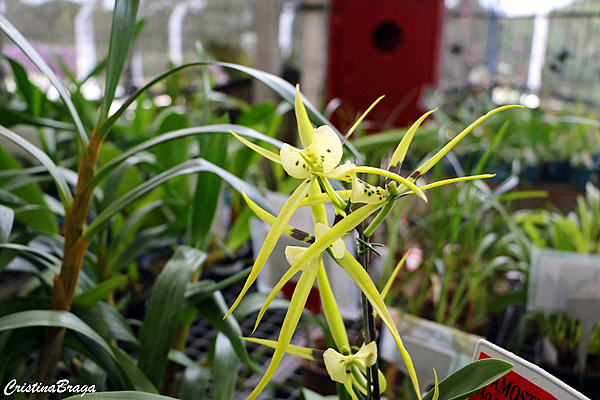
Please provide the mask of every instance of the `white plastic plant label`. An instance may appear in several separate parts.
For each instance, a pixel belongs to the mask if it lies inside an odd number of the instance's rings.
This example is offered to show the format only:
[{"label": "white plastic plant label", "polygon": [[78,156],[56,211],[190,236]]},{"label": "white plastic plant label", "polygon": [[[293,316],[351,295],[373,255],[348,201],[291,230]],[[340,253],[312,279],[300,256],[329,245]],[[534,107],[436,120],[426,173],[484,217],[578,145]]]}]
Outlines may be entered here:
[{"label": "white plastic plant label", "polygon": [[[434,385],[435,381],[432,366],[436,369],[437,375],[440,380],[469,363],[477,342],[482,337],[474,335],[418,317],[404,313],[392,307],[390,313],[408,351],[411,356],[418,377],[421,391],[427,391]],[[385,326],[382,326],[379,352],[381,358],[397,366],[404,374],[408,372],[398,349],[389,331]]]},{"label": "white plastic plant label", "polygon": [[531,267],[529,275],[528,304],[528,310],[567,311],[568,297],[588,287],[600,282],[600,256],[546,249],[535,249],[532,255]]},{"label": "white plastic plant label", "polygon": [[478,342],[472,360],[478,360],[488,358],[497,358],[511,363],[516,367],[501,378],[496,381],[469,398],[469,400],[591,400],[562,382],[539,367],[481,338]]}]

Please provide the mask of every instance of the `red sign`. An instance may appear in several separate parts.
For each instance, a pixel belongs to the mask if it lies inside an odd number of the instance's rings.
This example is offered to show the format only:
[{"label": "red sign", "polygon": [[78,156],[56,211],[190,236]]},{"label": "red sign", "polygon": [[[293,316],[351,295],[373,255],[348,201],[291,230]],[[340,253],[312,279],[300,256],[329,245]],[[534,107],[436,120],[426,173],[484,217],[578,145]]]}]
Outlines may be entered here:
[{"label": "red sign", "polygon": [[[510,372],[470,397],[469,400],[558,400],[554,396],[525,378],[513,371]],[[491,358],[482,352],[479,359]]]}]

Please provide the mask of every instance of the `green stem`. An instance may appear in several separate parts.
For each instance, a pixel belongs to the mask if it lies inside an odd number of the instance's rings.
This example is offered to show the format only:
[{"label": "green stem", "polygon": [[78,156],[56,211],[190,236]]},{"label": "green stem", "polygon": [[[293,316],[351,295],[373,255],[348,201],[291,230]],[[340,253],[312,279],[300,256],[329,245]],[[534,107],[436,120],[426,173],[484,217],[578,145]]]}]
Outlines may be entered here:
[{"label": "green stem", "polygon": [[[372,306],[368,301],[364,293],[361,295],[361,302],[363,315],[365,344],[367,344],[375,340],[375,320]],[[376,360],[375,364],[366,370],[367,384],[367,399],[378,400],[380,399],[380,392],[378,370],[378,364]],[[357,228],[360,240],[359,243],[359,261],[366,271],[368,269],[369,256],[368,239],[364,232],[364,223],[361,223]]]}]

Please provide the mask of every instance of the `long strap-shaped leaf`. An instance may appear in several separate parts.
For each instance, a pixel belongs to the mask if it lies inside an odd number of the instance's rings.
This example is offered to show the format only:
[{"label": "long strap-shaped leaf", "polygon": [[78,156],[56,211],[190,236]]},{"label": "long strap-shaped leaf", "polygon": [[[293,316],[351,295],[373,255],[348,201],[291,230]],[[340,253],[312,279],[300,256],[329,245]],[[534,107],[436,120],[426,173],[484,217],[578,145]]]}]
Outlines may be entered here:
[{"label": "long strap-shaped leaf", "polygon": [[148,377],[153,384],[157,387],[163,372],[169,351],[176,333],[178,325],[183,309],[186,284],[190,281],[192,275],[199,267],[206,258],[206,254],[202,251],[186,246],[179,246],[158,277],[150,298],[147,310],[140,332],[140,354],[138,362],[139,367]]},{"label": "long strap-shaped leaf", "polygon": [[116,0],[115,7],[113,13],[109,50],[107,61],[105,93],[103,103],[97,125],[100,126],[107,120],[109,111],[115,97],[115,93],[133,40],[136,24],[136,18],[140,0]]},{"label": "long strap-shaped leaf", "polygon": [[269,137],[250,128],[238,125],[228,124],[215,125],[189,128],[169,132],[148,140],[129,149],[113,159],[98,170],[88,184],[90,188],[94,187],[116,168],[120,165],[127,159],[135,154],[163,143],[182,138],[195,135],[216,133],[217,134],[229,134],[232,130],[241,135],[262,140],[280,148],[283,143],[275,139]]},{"label": "long strap-shaped leaf", "polygon": [[291,299],[288,311],[282,325],[275,350],[268,368],[261,380],[249,396],[247,400],[252,400],[262,391],[269,381],[283,357],[294,333],[309,294],[316,277],[317,272],[317,268],[313,268],[303,272],[297,284]]},{"label": "long strap-shaped leaf", "polygon": [[383,203],[378,204],[371,204],[363,206],[343,219],[326,232],[309,247],[288,270],[277,283],[267,298],[256,320],[254,329],[255,330],[271,302],[283,287],[295,274],[306,266],[311,261],[322,255],[333,242],[339,239],[358,225],[362,221],[378,209],[381,208]]},{"label": "long strap-shaped leaf", "polygon": [[79,153],[84,155],[87,151],[87,147],[89,140],[74,104],[72,102],[69,94],[58,78],[52,70],[39,54],[15,27],[7,20],[5,16],[0,13],[0,28],[27,56],[48,79],[58,92],[61,98],[67,107],[76,127],[77,133],[77,141]]},{"label": "long strap-shaped leaf", "polygon": [[188,161],[170,169],[138,186],[120,198],[108,207],[91,223],[83,234],[83,240],[91,240],[98,231],[117,213],[132,203],[148,193],[162,183],[176,176],[200,172],[212,172],[219,175],[234,189],[239,191],[244,190],[246,194],[264,209],[270,209],[268,203],[263,199],[258,190],[244,181],[228,172],[202,159],[199,158]]},{"label": "long strap-shaped leaf", "polygon": [[378,291],[376,287],[362,265],[347,251],[342,259],[336,259],[336,261],[350,276],[359,287],[373,307],[373,309],[381,318],[391,333],[405,363],[418,398],[420,398],[420,391],[415,369],[409,354],[403,344],[398,331],[384,301]]},{"label": "long strap-shaped leaf", "polygon": [[73,198],[67,183],[60,170],[56,164],[52,161],[48,155],[25,139],[12,131],[0,125],[0,134],[13,142],[22,148],[30,154],[45,167],[52,177],[56,185],[62,203],[65,208],[70,208]]},{"label": "long strap-shaped leaf", "polygon": [[[291,104],[295,104],[295,87],[283,79],[269,73],[248,67],[231,63],[213,62],[195,62],[176,67],[160,75],[141,88],[126,100],[117,111],[102,124],[98,127],[97,134],[101,137],[105,137],[116,122],[126,111],[129,106],[140,96],[151,87],[164,79],[190,67],[207,65],[211,64],[240,71],[245,73],[257,79],[269,87]],[[302,101],[306,108],[307,114],[315,125],[328,125],[341,137],[341,133],[302,95]],[[358,151],[349,143],[344,143],[358,161],[362,161],[362,157]]]},{"label": "long strap-shaped leaf", "polygon": [[106,353],[116,360],[112,350],[103,338],[75,315],[67,311],[51,310],[29,310],[8,315],[0,318],[0,331],[15,329],[35,327],[58,327],[70,329],[80,333],[88,337],[98,344]]},{"label": "long strap-shaped leaf", "polygon": [[256,258],[250,274],[245,283],[240,293],[226,315],[226,317],[232,313],[257,277],[284,230],[293,214],[302,200],[308,192],[315,178],[314,176],[305,180],[301,183],[287,200],[268,234]]}]

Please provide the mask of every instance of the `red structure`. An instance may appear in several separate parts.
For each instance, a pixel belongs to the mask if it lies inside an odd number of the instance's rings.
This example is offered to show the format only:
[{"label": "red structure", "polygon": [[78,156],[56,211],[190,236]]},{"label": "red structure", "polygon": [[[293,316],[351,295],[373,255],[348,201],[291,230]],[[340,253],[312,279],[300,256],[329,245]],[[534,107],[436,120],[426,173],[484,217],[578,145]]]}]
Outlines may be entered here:
[{"label": "red structure", "polygon": [[385,123],[399,127],[406,126],[420,117],[424,111],[419,105],[419,98],[424,88],[437,85],[440,65],[444,4],[444,0],[331,0],[331,11],[327,87],[329,100],[336,98],[342,102],[334,121],[342,131],[352,124],[358,113],[365,111],[375,99],[382,95],[386,96],[369,115],[368,119],[377,123],[374,129],[380,129]]}]

